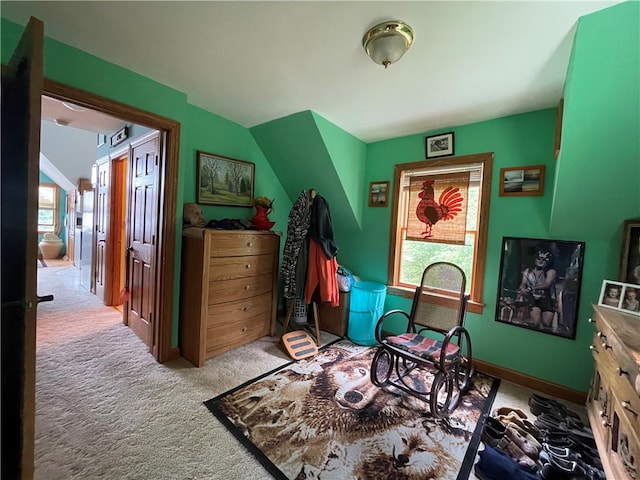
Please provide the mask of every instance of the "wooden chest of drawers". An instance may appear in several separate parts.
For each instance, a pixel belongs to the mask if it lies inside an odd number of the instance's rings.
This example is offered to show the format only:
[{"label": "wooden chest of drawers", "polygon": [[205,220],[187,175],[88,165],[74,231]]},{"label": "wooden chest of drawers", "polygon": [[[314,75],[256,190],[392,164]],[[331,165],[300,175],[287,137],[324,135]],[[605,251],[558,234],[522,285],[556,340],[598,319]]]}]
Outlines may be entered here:
[{"label": "wooden chest of drawers", "polygon": [[191,227],[184,230],[183,238],[180,307],[180,341],[181,355],[199,368],[206,359],[266,335],[275,335],[277,292],[277,275],[279,259],[279,235],[273,232],[259,231],[225,231]]},{"label": "wooden chest of drawers", "polygon": [[640,472],[640,416],[640,317],[603,307],[595,306],[592,320],[595,324],[594,338],[591,348],[595,362],[595,371],[587,402],[587,410],[590,422],[606,474],[607,479],[625,480],[638,479]]}]

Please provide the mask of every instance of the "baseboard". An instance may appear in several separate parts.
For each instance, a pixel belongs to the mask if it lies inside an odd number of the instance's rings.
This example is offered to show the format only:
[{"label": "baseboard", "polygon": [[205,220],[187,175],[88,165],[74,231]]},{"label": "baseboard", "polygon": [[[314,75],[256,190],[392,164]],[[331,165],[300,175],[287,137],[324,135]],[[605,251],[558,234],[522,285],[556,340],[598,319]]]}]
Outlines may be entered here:
[{"label": "baseboard", "polygon": [[535,390],[542,393],[580,405],[586,405],[587,393],[572,389],[531,376],[503,367],[480,360],[474,359],[473,363],[476,370],[501,379]]}]

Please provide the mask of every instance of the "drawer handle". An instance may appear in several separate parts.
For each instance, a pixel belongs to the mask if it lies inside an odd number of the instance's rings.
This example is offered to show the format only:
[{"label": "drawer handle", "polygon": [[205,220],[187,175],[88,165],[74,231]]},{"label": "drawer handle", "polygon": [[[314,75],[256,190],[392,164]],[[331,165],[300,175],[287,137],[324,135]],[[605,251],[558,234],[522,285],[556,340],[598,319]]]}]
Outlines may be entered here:
[{"label": "drawer handle", "polygon": [[244,306],[242,309],[243,312],[246,312],[250,310],[250,307],[248,306]]},{"label": "drawer handle", "polygon": [[244,288],[245,290],[249,290],[251,289],[251,285],[246,285]]},{"label": "drawer handle", "polygon": [[243,327],[242,330],[242,332],[245,332],[249,329],[247,327]]},{"label": "drawer handle", "polygon": [[619,367],[616,368],[616,373],[620,376],[625,375],[629,376],[629,373],[621,368]]},{"label": "drawer handle", "polygon": [[606,335],[605,335],[600,331],[599,330],[596,334],[597,337],[603,339],[601,340],[606,340]]},{"label": "drawer handle", "polygon": [[245,267],[246,269],[250,269],[251,268],[251,264],[246,264]]},{"label": "drawer handle", "polygon": [[602,341],[602,347],[606,349],[612,349],[612,347],[604,341],[603,343]]},{"label": "drawer handle", "polygon": [[589,348],[592,352],[599,353],[597,349],[594,345],[590,345]]},{"label": "drawer handle", "polygon": [[638,415],[639,414],[635,411],[631,409],[631,405],[630,403],[626,401],[622,401],[621,404],[622,408],[633,414],[633,415],[637,417]]},{"label": "drawer handle", "polygon": [[588,319],[588,323],[594,323],[594,321],[591,317],[589,318]]},{"label": "drawer handle", "polygon": [[598,412],[600,417],[604,418],[608,418],[608,417],[605,411],[603,410],[601,410]]},{"label": "drawer handle", "polygon": [[610,428],[611,426],[611,424],[606,420],[602,420],[601,425],[602,423],[602,426],[606,428]]},{"label": "drawer handle", "polygon": [[253,242],[247,242],[247,246],[246,244],[247,247],[251,247],[255,246],[253,244]]}]

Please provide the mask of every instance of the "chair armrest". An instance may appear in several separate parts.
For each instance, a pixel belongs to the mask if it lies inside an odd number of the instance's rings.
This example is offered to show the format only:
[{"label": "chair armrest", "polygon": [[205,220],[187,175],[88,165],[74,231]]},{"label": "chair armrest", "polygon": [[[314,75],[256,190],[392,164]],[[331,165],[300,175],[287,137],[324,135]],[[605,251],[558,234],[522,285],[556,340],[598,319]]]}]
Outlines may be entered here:
[{"label": "chair armrest", "polygon": [[374,334],[375,332],[375,337],[378,343],[382,343],[382,327],[385,320],[392,315],[399,314],[405,316],[408,323],[410,319],[409,314],[402,310],[397,309],[395,310],[391,310],[383,314],[379,319],[375,327]]},{"label": "chair armrest", "polygon": [[[466,342],[467,348],[466,356],[471,357],[471,345],[470,336],[468,332],[465,327],[461,326],[455,326],[448,331],[442,343],[441,353],[440,358],[440,364],[441,370],[445,370],[445,364],[444,360],[447,347],[454,337],[464,337],[464,342]],[[460,351],[460,356],[465,356],[464,352]],[[457,345],[461,348],[460,345],[460,340]]]}]

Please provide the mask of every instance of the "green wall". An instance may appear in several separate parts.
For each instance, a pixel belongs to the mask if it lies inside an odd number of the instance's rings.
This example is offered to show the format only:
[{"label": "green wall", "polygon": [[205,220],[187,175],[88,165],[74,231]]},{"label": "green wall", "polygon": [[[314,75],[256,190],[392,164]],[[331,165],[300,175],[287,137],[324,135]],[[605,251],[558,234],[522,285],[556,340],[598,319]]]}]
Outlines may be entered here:
[{"label": "green wall", "polygon": [[[44,53],[44,77],[99,95],[181,122],[182,132],[180,143],[179,176],[177,196],[176,248],[174,288],[175,296],[173,318],[173,345],[177,347],[178,335],[178,325],[180,262],[183,196],[189,202],[195,200],[195,150],[204,150],[256,163],[256,175],[255,190],[258,195],[272,195],[279,200],[272,219],[277,221],[274,230],[286,230],[286,220],[291,204],[286,202],[285,197],[271,167],[247,130],[223,118],[190,105],[185,94],[121,67],[49,38],[45,38]],[[24,28],[1,18],[1,62],[7,64]],[[250,219],[254,210],[247,208],[234,208],[208,207],[205,212],[206,219],[238,218]]]},{"label": "green wall", "polygon": [[[640,3],[636,1],[620,4],[581,18],[578,25],[565,87],[565,97],[563,131],[557,174],[557,189],[554,202],[551,227],[553,232],[586,235],[620,245],[622,223],[624,219],[640,217],[640,108]],[[607,249],[607,262],[611,265],[603,272],[609,278],[616,278],[619,249]],[[590,200],[585,209],[585,198]],[[574,220],[570,223],[565,220],[570,217]]]},{"label": "green wall", "polygon": [[[558,161],[553,160],[554,133],[556,112],[554,108],[462,126],[449,126],[433,131],[365,145],[340,128],[313,112],[304,112],[248,130],[228,120],[189,104],[185,94],[51,39],[45,41],[45,75],[49,78],[179,121],[182,126],[180,152],[176,238],[177,245],[174,320],[174,346],[177,339],[182,203],[195,201],[195,151],[201,150],[252,162],[256,165],[255,193],[275,198],[275,230],[286,231],[287,213],[300,190],[322,185],[320,193],[329,199],[340,220],[335,232],[340,247],[338,261],[366,280],[386,282],[391,208],[367,208],[368,182],[392,180],[394,164],[423,160],[425,135],[455,130],[457,155],[495,152],[484,286],[484,313],[468,315],[475,358],[586,392],[593,367],[589,346],[593,331],[586,321],[590,314],[590,305],[597,300],[602,278],[616,278],[622,219],[640,215],[638,131],[638,2],[628,2],[580,19],[566,85],[562,149]],[[501,243],[503,236],[586,241],[586,247],[576,340],[571,340],[494,321]],[[537,197],[499,197],[498,192],[499,168],[539,164],[546,165],[545,195]],[[2,62],[6,64],[23,28],[2,19]],[[253,210],[227,207],[204,207],[206,218],[251,218]],[[408,308],[408,300],[388,295],[385,308]],[[329,174],[329,181],[321,182]]]},{"label": "green wall", "polygon": [[[366,181],[392,180],[394,164],[423,160],[424,135],[455,130],[456,155],[489,152],[495,153],[484,289],[485,308],[482,314],[468,314],[468,326],[473,336],[474,357],[584,392],[588,389],[593,367],[590,350],[593,330],[587,321],[591,314],[591,305],[597,301],[603,279],[616,279],[620,255],[622,223],[626,218],[640,218],[640,44],[638,24],[640,6],[639,2],[627,2],[580,19],[565,88],[565,104],[561,153],[557,161],[552,160],[556,109],[534,112],[463,126],[444,127],[436,131],[379,142],[368,146]],[[503,236],[582,241],[586,243],[576,338],[571,340],[496,322],[495,314],[501,242]],[[364,212],[362,234],[350,237],[341,252],[350,268],[365,279],[386,282],[391,209],[367,208]],[[545,192],[542,197],[498,197],[499,168],[533,164],[546,164]],[[388,295],[385,309],[409,308],[409,300]]]},{"label": "green wall", "polygon": [[[556,109],[548,109],[464,126],[448,127],[436,131],[374,143],[368,146],[368,159],[365,181],[393,180],[394,164],[424,160],[424,136],[446,131],[455,130],[456,155],[464,155],[494,151],[494,160],[484,283],[484,310],[482,314],[467,313],[467,324],[473,339],[474,356],[488,362],[579,390],[587,390],[593,364],[588,348],[593,330],[586,321],[590,313],[589,303],[598,297],[594,289],[584,288],[588,281],[584,278],[579,311],[579,320],[575,341],[495,321],[496,302],[502,240],[504,236],[551,239],[548,230],[556,164],[553,158],[554,136]],[[366,208],[363,217],[363,231],[342,244],[347,266],[364,279],[386,283],[391,207],[385,208]],[[502,197],[498,195],[499,168],[545,164],[546,170],[544,195],[528,197]],[[586,240],[585,276],[589,275],[589,263],[598,261],[597,250],[602,246],[595,246],[586,238],[553,238],[559,240]],[[411,300],[388,295],[385,309],[400,308],[408,311]]]}]

